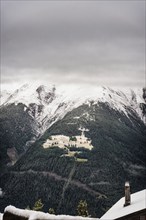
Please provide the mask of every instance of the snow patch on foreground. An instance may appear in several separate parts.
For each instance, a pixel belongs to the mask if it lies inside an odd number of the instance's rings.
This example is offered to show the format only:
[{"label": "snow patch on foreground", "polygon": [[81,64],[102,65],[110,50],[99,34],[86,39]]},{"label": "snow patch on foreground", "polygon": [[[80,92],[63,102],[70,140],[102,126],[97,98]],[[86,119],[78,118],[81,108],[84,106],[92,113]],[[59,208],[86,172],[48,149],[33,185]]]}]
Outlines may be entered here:
[{"label": "snow patch on foreground", "polygon": [[[95,218],[82,217],[78,216],[61,215],[56,215],[40,212],[38,211],[26,210],[15,208],[15,207],[10,205],[6,207],[4,212],[8,212],[18,216],[20,216],[28,218],[30,220],[42,219],[45,220],[95,220]],[[97,217],[96,220],[98,220]],[[1,220],[1,217],[0,219]]]},{"label": "snow patch on foreground", "polygon": [[4,214],[0,213],[0,220],[3,220],[3,215]]}]

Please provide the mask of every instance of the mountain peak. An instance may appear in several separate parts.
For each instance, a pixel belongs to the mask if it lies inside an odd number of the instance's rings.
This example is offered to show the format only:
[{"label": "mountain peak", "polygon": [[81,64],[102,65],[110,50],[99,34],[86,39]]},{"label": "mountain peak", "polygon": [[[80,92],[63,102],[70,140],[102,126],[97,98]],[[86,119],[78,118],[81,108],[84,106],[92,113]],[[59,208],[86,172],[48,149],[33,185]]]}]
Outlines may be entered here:
[{"label": "mountain peak", "polygon": [[2,104],[7,105],[11,103],[16,103],[14,104],[23,103],[26,107],[30,109],[29,112],[33,111],[33,115],[32,113],[31,116],[36,117],[38,121],[45,124],[45,120],[46,122],[49,116],[51,122],[51,119],[53,124],[55,117],[55,121],[63,117],[68,112],[84,104],[88,104],[92,101],[93,104],[104,103],[108,104],[111,108],[124,113],[127,117],[131,113],[126,109],[132,109],[130,110],[135,111],[138,116],[143,120],[143,113],[140,107],[140,103],[145,103],[142,90],[134,90],[136,91],[130,90],[125,91],[117,90],[105,86],[95,87],[88,87],[90,88],[85,87],[73,86],[69,85],[65,87],[61,86],[56,87],[53,85],[49,85],[25,84],[22,86],[9,96],[6,97]]}]

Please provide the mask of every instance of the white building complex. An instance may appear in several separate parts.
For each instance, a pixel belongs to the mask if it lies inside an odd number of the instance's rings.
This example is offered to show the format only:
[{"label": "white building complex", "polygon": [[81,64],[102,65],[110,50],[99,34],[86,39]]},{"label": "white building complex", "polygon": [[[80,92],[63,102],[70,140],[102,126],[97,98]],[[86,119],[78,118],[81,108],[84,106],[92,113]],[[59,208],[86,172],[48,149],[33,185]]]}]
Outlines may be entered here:
[{"label": "white building complex", "polygon": [[61,148],[72,147],[80,148],[83,147],[87,149],[91,150],[93,147],[91,143],[91,140],[89,138],[85,137],[84,131],[86,130],[84,129],[80,130],[82,131],[81,135],[77,136],[73,136],[71,137],[63,135],[54,135],[52,136],[48,139],[46,141],[43,145],[44,148],[48,148],[50,147],[57,146]]}]

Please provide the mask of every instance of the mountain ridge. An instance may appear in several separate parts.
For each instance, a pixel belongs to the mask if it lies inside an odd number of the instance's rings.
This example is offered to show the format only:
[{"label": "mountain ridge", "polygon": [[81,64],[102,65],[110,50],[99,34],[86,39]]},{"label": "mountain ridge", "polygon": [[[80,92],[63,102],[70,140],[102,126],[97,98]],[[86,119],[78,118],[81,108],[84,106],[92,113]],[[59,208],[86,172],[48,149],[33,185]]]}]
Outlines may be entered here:
[{"label": "mountain ridge", "polygon": [[[104,103],[108,104],[111,109],[118,111],[125,115],[129,120],[133,114],[137,116],[144,124],[146,121],[146,111],[144,94],[139,90],[134,91],[132,90],[128,90],[125,92],[106,87],[95,87],[91,88],[79,87],[78,86],[74,87],[69,86],[64,88],[64,87],[56,87],[52,85],[47,86],[34,84],[25,84],[17,89],[11,94],[5,91],[1,94],[2,102],[0,107],[1,117],[0,119],[2,128],[2,134],[3,140],[7,140],[10,136],[12,140],[8,140],[5,148],[8,149],[7,155],[12,151],[7,148],[14,148],[13,153],[15,153],[17,158],[18,151],[21,149],[17,146],[23,145],[23,150],[27,149],[32,143],[45,133],[45,131],[51,127],[55,123],[60,120],[64,118],[66,114],[72,111],[82,105],[87,104],[88,106],[93,105],[99,105],[100,103]],[[22,137],[24,130],[26,134],[24,138]],[[18,140],[21,136],[25,141]],[[5,126],[2,122],[4,120],[7,122]],[[14,135],[19,138],[16,141]],[[21,116],[16,119],[16,115]],[[8,134],[5,132],[8,128]],[[20,132],[20,137],[18,135]]]},{"label": "mountain ridge", "polygon": [[[128,107],[136,111],[140,118],[145,122],[145,118],[143,117],[141,108],[140,107],[140,103],[145,103],[143,96],[142,98],[143,93],[140,89],[135,91],[133,90],[129,90],[125,93],[119,90],[115,90],[107,87],[99,87],[89,88],[81,87],[83,88],[77,87],[73,87],[65,89],[63,88],[56,88],[55,85],[47,87],[43,85],[37,86],[39,85],[33,85],[25,84],[8,97],[6,95],[6,99],[3,98],[2,106],[9,105],[7,104],[13,103],[17,104],[22,103],[27,106],[25,107],[30,109],[30,113],[39,122],[41,122],[42,128],[44,124],[44,131],[45,129],[45,123],[47,124],[46,127],[48,126],[46,118],[49,113],[49,117],[53,119],[54,114],[58,119],[63,118],[66,113],[74,108],[78,107],[84,103],[90,103],[92,100],[94,103],[103,102],[108,102],[111,108],[121,111],[128,116],[127,111],[125,108]],[[31,108],[35,109],[33,113],[31,110]],[[50,122],[50,126],[52,125]]]}]

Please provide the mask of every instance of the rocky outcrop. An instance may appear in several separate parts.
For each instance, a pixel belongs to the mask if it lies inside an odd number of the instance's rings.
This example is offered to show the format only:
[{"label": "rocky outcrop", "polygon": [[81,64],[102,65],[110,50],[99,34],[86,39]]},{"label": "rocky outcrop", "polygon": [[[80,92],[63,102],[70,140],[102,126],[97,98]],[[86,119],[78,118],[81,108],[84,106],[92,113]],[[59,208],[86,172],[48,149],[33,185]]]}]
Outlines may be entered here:
[{"label": "rocky outcrop", "polygon": [[7,154],[10,160],[12,165],[16,164],[15,163],[18,159],[18,155],[17,151],[15,147],[11,147],[13,148],[8,148],[7,150]]},{"label": "rocky outcrop", "polygon": [[144,88],[143,89],[143,98],[145,101],[146,103],[146,87]]},{"label": "rocky outcrop", "polygon": [[140,103],[140,107],[142,111],[143,117],[145,120],[144,121],[146,124],[146,87],[144,88],[143,89],[143,96],[142,96],[144,100],[145,103]]}]

